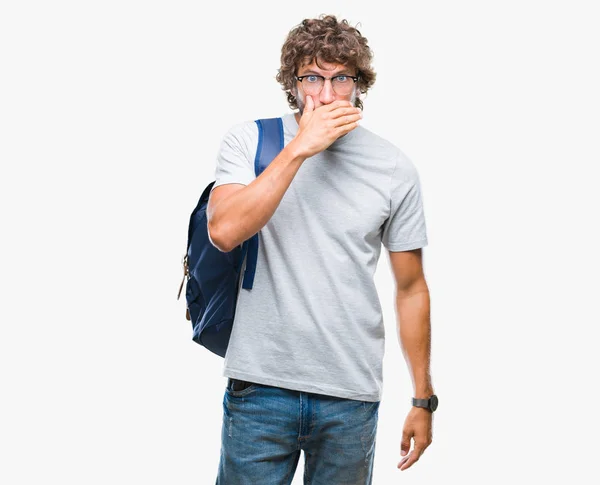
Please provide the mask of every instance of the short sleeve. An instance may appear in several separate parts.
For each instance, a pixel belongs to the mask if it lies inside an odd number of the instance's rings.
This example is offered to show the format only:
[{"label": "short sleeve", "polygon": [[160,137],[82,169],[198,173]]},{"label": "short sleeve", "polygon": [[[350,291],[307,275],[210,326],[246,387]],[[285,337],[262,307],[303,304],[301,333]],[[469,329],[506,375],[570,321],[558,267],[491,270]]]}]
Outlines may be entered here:
[{"label": "short sleeve", "polygon": [[391,182],[390,199],[390,215],[383,224],[382,243],[390,251],[406,251],[423,247],[428,244],[420,179],[416,169],[410,161],[403,156],[397,162]]},{"label": "short sleeve", "polygon": [[217,156],[215,175],[215,182],[213,189],[218,186],[230,183],[236,183],[247,185],[255,179],[254,166],[254,160],[258,138],[258,129],[254,122],[245,122],[234,126],[226,133],[221,142]]}]

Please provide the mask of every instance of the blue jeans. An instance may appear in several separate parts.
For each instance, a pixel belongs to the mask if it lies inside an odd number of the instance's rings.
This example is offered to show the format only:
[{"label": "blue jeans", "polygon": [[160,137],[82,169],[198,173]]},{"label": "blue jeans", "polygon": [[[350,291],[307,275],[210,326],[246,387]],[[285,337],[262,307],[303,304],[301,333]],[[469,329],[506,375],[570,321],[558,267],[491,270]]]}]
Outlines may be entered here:
[{"label": "blue jeans", "polygon": [[319,485],[370,485],[372,480],[379,402],[360,401],[292,390],[260,384],[250,383],[243,390],[233,390],[232,382],[236,381],[229,378],[223,401],[223,421],[221,437],[221,451],[216,485],[289,485],[292,481],[302,449],[305,455],[304,484]]}]

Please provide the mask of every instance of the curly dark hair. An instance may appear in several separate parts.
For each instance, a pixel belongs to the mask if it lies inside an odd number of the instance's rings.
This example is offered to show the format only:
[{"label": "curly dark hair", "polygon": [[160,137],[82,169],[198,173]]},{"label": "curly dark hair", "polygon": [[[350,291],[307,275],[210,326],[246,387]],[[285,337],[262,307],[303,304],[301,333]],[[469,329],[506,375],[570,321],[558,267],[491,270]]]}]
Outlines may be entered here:
[{"label": "curly dark hair", "polygon": [[[285,42],[282,47],[281,58],[281,65],[276,78],[286,93],[289,106],[293,109],[298,108],[294,90],[296,83],[295,75],[301,66],[315,62],[335,63],[344,65],[357,70],[356,74],[359,78],[357,86],[361,93],[366,93],[375,82],[376,74],[370,65],[374,54],[367,44],[367,40],[356,28],[349,25],[348,21],[344,19],[339,21],[332,15],[322,15],[317,19],[305,19],[290,31]],[[362,101],[357,95],[354,106],[363,109]]]}]

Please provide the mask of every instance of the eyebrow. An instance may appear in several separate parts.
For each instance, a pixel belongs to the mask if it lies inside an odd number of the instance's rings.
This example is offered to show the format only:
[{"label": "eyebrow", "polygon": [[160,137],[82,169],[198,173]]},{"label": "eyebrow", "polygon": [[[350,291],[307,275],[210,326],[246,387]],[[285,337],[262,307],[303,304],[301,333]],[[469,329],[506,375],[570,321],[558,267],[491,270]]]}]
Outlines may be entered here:
[{"label": "eyebrow", "polygon": [[[356,75],[350,73],[349,69],[344,69],[332,75],[334,76],[343,75],[353,77]],[[299,75],[302,76],[309,75],[313,75],[322,76],[324,75],[312,70],[309,70]]]}]

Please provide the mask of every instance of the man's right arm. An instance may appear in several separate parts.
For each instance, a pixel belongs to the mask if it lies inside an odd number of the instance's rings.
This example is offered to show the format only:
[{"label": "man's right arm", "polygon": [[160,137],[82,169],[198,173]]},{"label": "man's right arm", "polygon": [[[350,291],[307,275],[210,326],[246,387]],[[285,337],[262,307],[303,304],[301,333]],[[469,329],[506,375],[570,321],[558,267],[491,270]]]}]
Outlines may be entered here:
[{"label": "man's right arm", "polygon": [[314,110],[312,100],[307,96],[307,104],[299,125],[298,133],[283,149],[258,177],[246,186],[242,184],[225,184],[214,188],[210,196],[207,211],[209,237],[215,247],[224,252],[230,251],[254,235],[270,220],[300,167],[306,159],[324,150],[339,137],[356,128],[361,115],[359,110],[346,101],[338,101]]},{"label": "man's right arm", "polygon": [[210,195],[207,211],[209,236],[214,246],[225,253],[230,251],[258,232],[271,218],[305,158],[299,154],[294,145],[290,142],[275,158],[256,179],[246,186],[241,184],[226,184],[215,188]]}]

